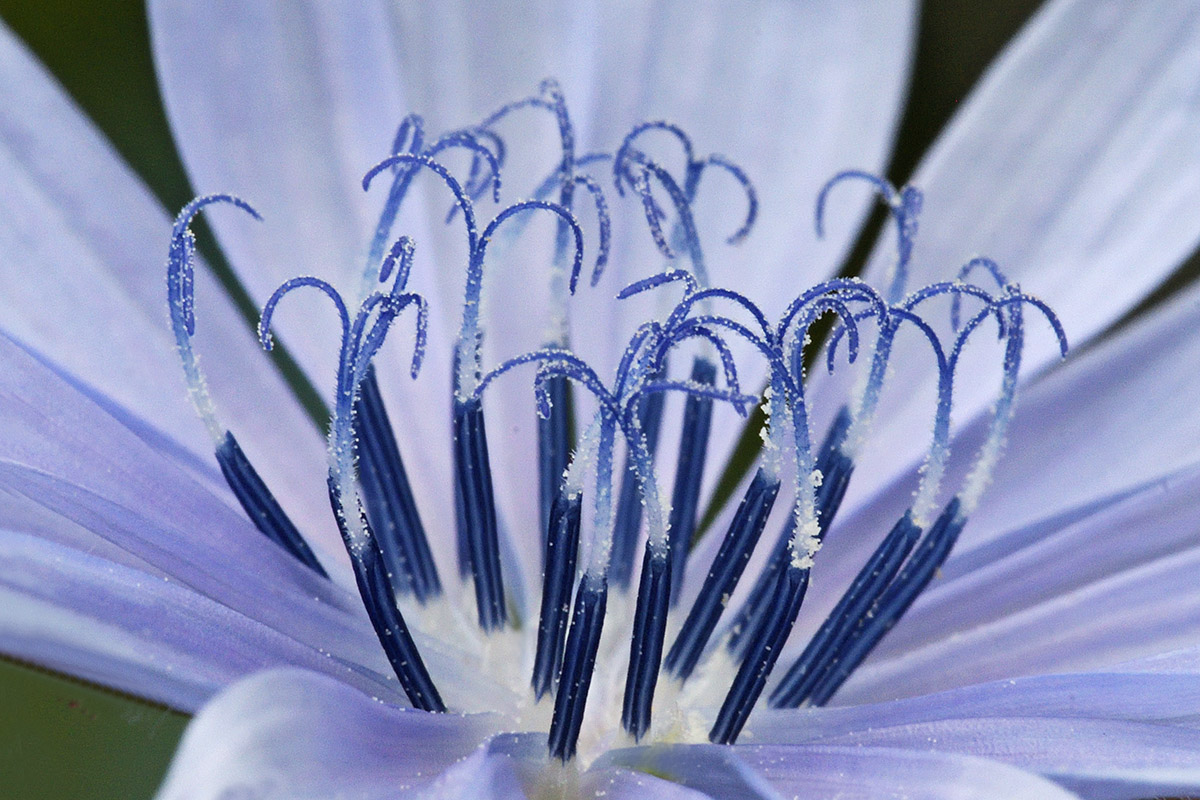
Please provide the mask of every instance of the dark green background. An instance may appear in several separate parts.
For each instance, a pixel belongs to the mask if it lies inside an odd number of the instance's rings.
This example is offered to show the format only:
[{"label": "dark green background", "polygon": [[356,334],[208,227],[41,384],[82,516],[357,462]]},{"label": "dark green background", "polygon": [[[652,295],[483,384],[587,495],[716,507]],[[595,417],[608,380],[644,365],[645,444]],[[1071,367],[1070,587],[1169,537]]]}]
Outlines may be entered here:
[{"label": "dark green background", "polygon": [[[182,714],[13,662],[0,660],[0,798],[73,798],[141,798],[152,796],[187,720]],[[172,213],[192,198],[160,105],[148,44],[144,8],[137,0],[0,0],[0,16],[32,47]],[[920,156],[988,62],[1038,4],[1037,0],[985,2],[978,0],[928,0],[923,14],[913,88],[890,176],[897,184],[904,182]]]}]

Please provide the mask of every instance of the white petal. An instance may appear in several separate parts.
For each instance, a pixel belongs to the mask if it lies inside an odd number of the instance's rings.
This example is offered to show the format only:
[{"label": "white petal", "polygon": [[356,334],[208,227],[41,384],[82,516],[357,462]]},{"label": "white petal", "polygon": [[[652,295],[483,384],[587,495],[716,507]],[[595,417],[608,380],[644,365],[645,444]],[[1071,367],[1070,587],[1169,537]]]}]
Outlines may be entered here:
[{"label": "white petal", "polygon": [[[274,670],[244,680],[217,697],[191,722],[159,795],[159,800],[198,800],[234,797],[277,798],[359,798],[412,797],[473,751],[493,723],[489,717],[434,714],[389,706],[328,678],[300,670]],[[466,776],[468,788],[483,788],[476,777]]]},{"label": "white petal", "polygon": [[[6,176],[0,190],[0,277],[5,289],[0,305],[5,330],[150,424],[142,431],[147,438],[169,435],[202,458],[203,470],[215,476],[211,441],[189,403],[166,312],[165,265],[172,223],[150,194],[44,70],[0,24],[0,171]],[[281,500],[310,534],[328,527],[322,479],[322,444],[319,436],[205,267],[198,270],[198,345],[218,407]],[[288,460],[263,457],[287,451]]]}]

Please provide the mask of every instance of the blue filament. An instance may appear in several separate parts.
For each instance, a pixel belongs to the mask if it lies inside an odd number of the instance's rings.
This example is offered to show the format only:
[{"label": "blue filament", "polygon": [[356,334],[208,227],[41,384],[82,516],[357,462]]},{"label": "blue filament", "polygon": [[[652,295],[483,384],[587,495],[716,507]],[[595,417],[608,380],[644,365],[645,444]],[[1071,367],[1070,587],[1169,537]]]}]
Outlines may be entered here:
[{"label": "blue filament", "polygon": [[[672,573],[676,577],[671,588],[671,603],[677,603],[688,552],[695,531],[697,510],[711,427],[713,408],[713,399],[697,392],[686,397],[669,524],[670,537],[668,544],[672,561]],[[691,381],[699,387],[711,386],[715,381],[716,367],[706,359],[696,358],[692,365]]]},{"label": "blue filament", "polygon": [[764,529],[780,487],[778,478],[768,478],[761,468],[755,475],[738,508],[696,600],[667,656],[666,670],[685,681],[692,672],[717,623],[727,599],[734,590]]},{"label": "blue filament", "polygon": [[571,496],[562,490],[556,494],[550,516],[548,536],[545,545],[543,587],[532,686],[538,699],[555,688],[562,665],[562,651],[567,628],[568,610],[575,577],[581,519],[582,498],[580,494]]}]

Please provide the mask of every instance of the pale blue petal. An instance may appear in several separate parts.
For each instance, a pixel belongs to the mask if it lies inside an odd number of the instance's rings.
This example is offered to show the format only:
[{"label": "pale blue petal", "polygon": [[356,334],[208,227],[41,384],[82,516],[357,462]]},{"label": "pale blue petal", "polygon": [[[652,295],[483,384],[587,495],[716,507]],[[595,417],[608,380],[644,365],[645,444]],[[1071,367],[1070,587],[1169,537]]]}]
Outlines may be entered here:
[{"label": "pale blue petal", "polygon": [[[991,257],[1026,291],[1048,302],[1061,319],[1071,342],[1078,348],[1150,292],[1195,248],[1200,231],[1200,93],[1194,66],[1200,51],[1200,9],[1186,0],[1136,5],[1116,1],[1056,0],[1042,9],[990,70],[918,170],[912,182],[927,193],[913,261],[912,285],[953,278],[959,267],[976,254]],[[929,358],[907,346],[896,349],[897,368],[890,397],[885,397],[873,450],[887,456],[858,470],[849,503],[865,498],[920,454],[931,417]],[[956,389],[957,421],[964,422],[985,409],[999,382],[998,359],[980,358],[960,374]],[[1057,360],[1055,342],[1031,321],[1023,364],[1029,373]],[[877,281],[892,259],[892,243],[887,240],[869,272]]]},{"label": "pale blue petal", "polygon": [[[5,330],[142,420],[146,438],[172,437],[198,457],[209,475],[216,474],[212,442],[190,405],[166,313],[165,266],[172,222],[153,197],[12,33],[0,23],[0,172],[5,176],[0,189],[0,281],[6,287],[0,299],[0,314]],[[207,269],[197,269],[197,342],[220,413],[261,467],[262,473],[305,531],[323,521],[322,440]],[[270,460],[264,454],[287,451],[290,458]]]},{"label": "pale blue petal", "polygon": [[826,740],[830,744],[875,747],[912,747],[917,741],[935,749],[980,756],[1004,762],[1048,777],[1089,798],[1134,798],[1156,796],[1193,796],[1200,788],[1197,730],[1151,724],[1102,720],[991,717],[975,719],[957,719],[889,727],[883,725]]},{"label": "pale blue petal", "polygon": [[[222,800],[232,797],[252,797],[260,800],[338,797],[352,799],[412,797],[433,786],[433,797],[444,797],[435,782],[448,770],[463,782],[463,789],[480,789],[487,785],[482,772],[454,768],[456,762],[469,756],[496,723],[488,715],[433,714],[390,706],[331,679],[301,670],[278,670],[261,673],[236,684],[213,700],[191,723],[158,796],[159,800]],[[459,797],[480,796],[469,791]]]},{"label": "pale blue petal", "polygon": [[651,797],[657,800],[709,800],[713,795],[693,788],[689,788],[673,782],[642,772],[616,768],[600,769],[591,769],[584,777],[585,789],[580,795],[588,797],[622,800],[643,800]]},{"label": "pale blue petal", "polygon": [[703,791],[718,800],[739,800],[743,798],[919,798],[926,800],[1023,797],[1059,800],[1075,796],[1050,781],[1004,764],[979,758],[899,748],[865,746],[839,747],[803,745],[739,745],[733,748],[708,745],[637,748],[609,753],[599,763],[653,771],[655,774]]},{"label": "pale blue petal", "polygon": [[[218,691],[239,678],[266,667],[295,665],[326,674],[364,691],[395,698],[399,691],[380,674],[342,662],[179,584],[168,576],[125,566],[37,536],[2,530],[0,534],[0,638],[4,654],[192,713]],[[2,512],[9,526],[7,502]]]},{"label": "pale blue petal", "polygon": [[[0,426],[9,433],[0,439],[0,528],[35,533],[49,541],[86,551],[100,541],[100,553],[111,560],[169,580],[210,601],[342,663],[386,675],[391,674],[357,595],[315,575],[255,529],[248,521],[163,454],[146,444],[97,404],[15,344],[0,335]],[[490,683],[470,674],[453,647],[418,639],[434,678],[470,702],[477,692],[502,697]],[[120,624],[119,616],[100,608],[86,610],[100,620]],[[67,593],[57,603],[67,614],[80,611]],[[203,642],[196,642],[196,654],[203,664]]]}]

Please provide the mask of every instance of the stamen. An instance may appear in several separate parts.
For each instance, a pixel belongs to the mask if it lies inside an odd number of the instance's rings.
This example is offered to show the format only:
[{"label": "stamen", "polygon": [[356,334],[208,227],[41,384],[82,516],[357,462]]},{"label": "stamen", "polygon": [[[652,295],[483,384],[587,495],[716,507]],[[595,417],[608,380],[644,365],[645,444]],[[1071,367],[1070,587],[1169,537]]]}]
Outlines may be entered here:
[{"label": "stamen", "polygon": [[[596,491],[594,532],[587,563],[576,597],[548,739],[550,754],[566,763],[575,753],[605,617],[608,587],[606,576],[611,550],[613,449],[617,422],[610,404],[603,404],[583,445],[590,449],[594,441],[596,460]],[[575,481],[567,480],[568,491],[573,490]]]},{"label": "stamen", "polygon": [[569,494],[565,488],[555,495],[545,547],[543,588],[532,685],[536,697],[540,700],[547,691],[554,691],[562,664],[562,650],[567,628],[567,613],[575,577],[582,508],[582,493]]},{"label": "stamen", "polygon": [[[609,579],[612,585],[624,590],[630,585],[637,542],[641,526],[643,507],[638,480],[631,453],[627,452],[615,519],[613,548]],[[650,457],[654,457],[657,447],[665,397],[664,393],[652,393],[643,397],[639,404],[638,412],[639,426],[645,437]]]},{"label": "stamen", "polygon": [[[942,376],[934,440],[913,509],[907,512],[872,557],[772,698],[773,705],[793,707],[806,700],[813,705],[825,704],[920,595],[948,557],[997,460],[1012,413],[1023,344],[1022,304],[1030,304],[1043,313],[1058,338],[1063,356],[1066,352],[1066,339],[1056,318],[1043,303],[1020,293],[1016,286],[1004,285],[1006,296],[978,312],[957,336]],[[1001,392],[993,413],[991,429],[960,492],[944,509],[898,574],[894,574],[919,534],[918,517],[927,498],[935,495],[942,474],[948,438],[950,381],[968,337],[984,320],[993,315],[999,320],[1008,319],[1000,328],[1007,339]]]},{"label": "stamen", "polygon": [[761,535],[779,490],[781,481],[776,477],[771,478],[760,468],[756,473],[739,506],[697,598],[667,656],[665,665],[668,672],[684,681],[690,676],[707,642]]},{"label": "stamen", "polygon": [[[774,598],[774,591],[790,559],[789,546],[795,535],[796,519],[794,514],[790,514],[782,527],[767,562],[730,627],[727,648],[742,660],[766,618],[767,611]],[[819,519],[823,520],[822,531],[832,522],[836,512],[845,487],[839,476],[839,471],[853,466],[840,451],[851,421],[848,409],[843,407],[832,424],[820,449],[817,461],[817,469],[823,476],[828,474],[831,480],[822,480],[822,487],[817,496]],[[842,483],[841,492],[824,488]],[[847,472],[845,482],[850,478]]]},{"label": "stamen", "polygon": [[623,702],[622,727],[639,741],[649,728],[654,691],[661,663],[670,594],[672,560],[667,553],[648,545],[644,554],[634,617],[630,657]]},{"label": "stamen", "polygon": [[172,325],[192,404],[214,440],[215,456],[227,483],[251,521],[263,534],[322,577],[329,577],[299,531],[284,511],[242,450],[233,434],[219,423],[213,402],[192,345],[195,328],[194,295],[195,238],[189,226],[197,214],[208,205],[226,203],[242,209],[256,219],[262,220],[256,210],[244,201],[230,195],[218,194],[196,198],[181,210],[174,223],[167,267],[168,304]]},{"label": "stamen", "polygon": [[570,393],[568,378],[556,377],[547,382],[545,389],[550,413],[546,416],[538,416],[537,423],[540,529],[544,534],[547,547],[554,528],[552,507],[558,502],[560,484],[570,456],[570,420],[568,412]]},{"label": "stamen", "polygon": [[[445,706],[431,679],[399,609],[385,562],[362,505],[355,466],[357,445],[353,418],[361,385],[370,370],[371,363],[395,317],[411,304],[418,310],[418,330],[424,330],[427,310],[420,295],[400,293],[397,286],[389,294],[373,293],[362,304],[352,322],[342,297],[327,282],[304,276],[286,282],[273,293],[263,309],[259,329],[260,341],[269,351],[273,344],[269,326],[280,299],[296,288],[309,287],[318,289],[334,303],[342,328],[334,406],[329,435],[330,462],[327,483],[334,515],[353,567],[357,586],[378,638],[408,698],[417,709],[444,712]],[[420,351],[414,353],[414,372],[420,367]],[[376,309],[379,313],[370,329],[367,325]]]},{"label": "stamen", "polygon": [[960,500],[956,497],[946,507],[922,540],[914,553],[881,597],[875,600],[870,610],[858,618],[858,625],[841,646],[838,654],[812,690],[808,700],[813,705],[824,705],[923,591],[947,557],[966,521],[966,517],[962,514]]},{"label": "stamen", "polygon": [[745,657],[709,734],[709,741],[718,744],[733,744],[741,732],[793,627],[808,586],[810,568],[797,566],[800,562],[794,550],[793,557],[779,577],[771,594],[771,601],[753,639],[748,645]]},{"label": "stamen", "polygon": [[[668,532],[654,524],[653,516],[641,571],[623,706],[622,723],[624,728],[637,739],[649,729],[653,698],[661,663],[667,617],[672,588],[674,564]],[[680,384],[667,381],[651,381],[646,384],[644,391],[674,389],[686,392],[689,396],[706,395],[743,407],[756,402],[756,398],[708,388],[704,384],[692,383]],[[639,464],[650,457],[645,451],[638,453],[638,476],[647,469]]]},{"label": "stamen", "polygon": [[455,397],[453,408],[454,462],[457,495],[461,503],[462,529],[465,533],[467,550],[467,564],[473,578],[480,626],[488,632],[502,628],[508,622],[500,563],[499,536],[490,461],[482,405],[478,399],[463,401]]},{"label": "stamen", "polygon": [[[370,533],[369,524],[360,509],[357,525],[367,532],[362,548],[351,559],[358,588],[383,649],[407,696],[416,709],[433,712],[445,712],[446,708],[426,668],[401,612],[395,602],[393,588],[376,541]],[[330,497],[341,535],[348,544],[357,536],[347,522],[350,517],[336,477],[331,475],[328,482]]]}]

